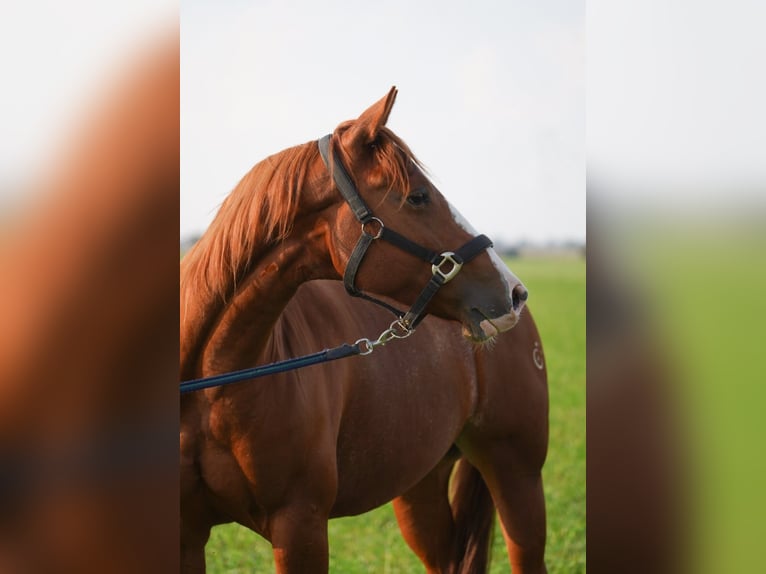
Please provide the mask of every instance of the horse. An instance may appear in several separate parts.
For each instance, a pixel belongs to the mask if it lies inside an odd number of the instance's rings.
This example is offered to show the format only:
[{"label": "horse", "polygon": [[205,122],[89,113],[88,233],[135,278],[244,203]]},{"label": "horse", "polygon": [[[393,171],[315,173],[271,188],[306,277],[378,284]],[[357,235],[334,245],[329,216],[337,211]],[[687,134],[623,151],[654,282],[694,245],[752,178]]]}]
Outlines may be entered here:
[{"label": "horse", "polygon": [[[516,572],[544,572],[545,514],[540,472],[547,450],[547,382],[540,340],[531,315],[525,311],[526,289],[491,249],[483,249],[426,304],[427,317],[407,340],[378,349],[374,358],[356,357],[245,383],[187,394],[181,397],[181,563],[185,573],[205,570],[204,547],[213,525],[236,521],[271,541],[278,573],[328,571],[327,520],[360,513],[392,500],[403,535],[430,572],[484,572],[495,505],[499,511],[511,562]],[[472,229],[435,188],[406,144],[385,125],[396,97],[395,88],[355,119],[338,125],[329,143],[329,155],[339,159],[362,198],[373,205],[377,218],[371,230],[361,225],[371,247],[360,262],[353,245],[360,232],[354,209],[336,189],[336,164],[324,162],[316,141],[285,150],[256,165],[225,200],[210,228],[181,263],[181,379],[197,378],[317,350],[385,325],[385,310],[345,295],[338,280],[354,268],[348,290],[363,289],[391,303],[414,300],[430,271],[410,253],[376,240],[383,227],[394,226],[410,241],[435,249],[471,242]],[[452,504],[449,495],[450,473],[459,458]],[[495,341],[496,353],[489,352],[487,341]]]}]

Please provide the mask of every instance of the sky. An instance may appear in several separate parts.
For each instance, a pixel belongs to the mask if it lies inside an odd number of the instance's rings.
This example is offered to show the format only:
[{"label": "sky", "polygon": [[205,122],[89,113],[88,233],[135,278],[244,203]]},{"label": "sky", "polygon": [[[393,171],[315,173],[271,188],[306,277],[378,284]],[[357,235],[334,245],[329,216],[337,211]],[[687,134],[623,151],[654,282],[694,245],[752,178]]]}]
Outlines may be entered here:
[{"label": "sky", "polygon": [[256,162],[289,146],[317,139],[345,120],[355,118],[396,84],[400,92],[388,124],[425,164],[438,187],[475,227],[498,242],[585,240],[585,71],[584,2],[559,1],[488,3],[384,1],[359,3],[302,1],[216,2],[183,1],[181,5],[182,84],[181,89],[181,237],[205,230],[226,195]]},{"label": "sky", "polygon": [[643,0],[587,0],[587,174],[617,198],[655,201],[687,209],[703,203],[728,202],[733,196],[741,200],[766,191],[766,77],[764,73],[766,4],[759,0]]},{"label": "sky", "polygon": [[0,98],[0,202],[8,198],[37,170],[86,108],[101,78],[120,71],[120,59],[180,16],[182,49],[180,236],[203,232],[227,193],[254,163],[288,146],[319,138],[344,120],[353,118],[397,84],[400,93],[389,123],[427,165],[437,185],[475,227],[499,241],[582,240],[585,236],[585,172],[611,194],[642,199],[653,195],[687,208],[706,193],[721,201],[737,190],[766,188],[766,112],[766,77],[763,73],[765,3],[755,0],[710,1],[594,0],[585,1],[493,2],[426,2],[255,1],[141,0],[117,4],[86,0],[72,0],[65,5],[52,1],[37,3],[11,3],[0,21],[0,66],[3,88]]}]

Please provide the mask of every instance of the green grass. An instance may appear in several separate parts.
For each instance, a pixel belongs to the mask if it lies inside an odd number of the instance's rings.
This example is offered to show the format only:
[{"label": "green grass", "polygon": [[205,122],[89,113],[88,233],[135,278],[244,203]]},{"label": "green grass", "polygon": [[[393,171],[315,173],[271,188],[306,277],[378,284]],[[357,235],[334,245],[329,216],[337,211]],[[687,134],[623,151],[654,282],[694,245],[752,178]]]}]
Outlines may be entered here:
[{"label": "green grass", "polygon": [[[529,302],[542,338],[549,374],[550,400],[550,447],[544,473],[548,518],[548,540],[546,557],[549,573],[571,573],[585,572],[585,261],[580,258],[516,260],[509,260],[510,268],[524,281],[530,292]],[[329,527],[331,572],[347,574],[424,572],[423,568],[401,538],[390,503],[362,516],[332,520]],[[214,573],[274,572],[270,546],[254,533],[236,525],[225,525],[214,528],[206,550],[208,571]],[[501,532],[498,526],[492,548],[492,573],[508,572],[509,568]]]}]

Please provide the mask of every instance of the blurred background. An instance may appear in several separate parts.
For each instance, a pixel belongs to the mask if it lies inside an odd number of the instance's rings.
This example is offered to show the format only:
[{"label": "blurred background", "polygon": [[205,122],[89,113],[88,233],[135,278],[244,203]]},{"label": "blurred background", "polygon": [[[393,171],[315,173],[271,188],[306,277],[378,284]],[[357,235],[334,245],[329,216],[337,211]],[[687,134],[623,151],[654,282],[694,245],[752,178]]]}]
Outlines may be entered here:
[{"label": "blurred background", "polygon": [[763,530],[757,523],[764,510],[762,449],[763,419],[759,412],[764,396],[763,325],[765,288],[766,204],[766,80],[760,70],[766,46],[762,32],[766,9],[762,3],[743,0],[731,2],[637,2],[590,0],[587,5],[588,355],[588,564],[591,572],[748,572],[762,569],[758,546]]}]

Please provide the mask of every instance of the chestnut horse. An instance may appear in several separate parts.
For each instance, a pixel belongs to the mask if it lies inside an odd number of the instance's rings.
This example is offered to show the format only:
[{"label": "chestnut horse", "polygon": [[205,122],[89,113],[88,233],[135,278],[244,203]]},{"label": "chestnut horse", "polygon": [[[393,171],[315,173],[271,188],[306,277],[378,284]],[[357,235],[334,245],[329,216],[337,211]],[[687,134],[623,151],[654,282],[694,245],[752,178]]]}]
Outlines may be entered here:
[{"label": "chestnut horse", "polygon": [[[527,290],[490,249],[469,262],[427,305],[431,315],[410,339],[379,349],[373,355],[184,395],[181,402],[181,559],[185,571],[204,571],[204,546],[213,525],[236,520],[271,541],[278,573],[328,571],[327,519],[364,512],[393,499],[404,537],[431,572],[484,571],[494,502],[500,513],[512,564],[517,572],[544,572],[545,517],[540,472],[547,445],[547,386],[539,339],[530,314],[521,314]],[[380,331],[391,319],[378,307],[347,297],[337,281],[307,281],[342,278],[360,231],[351,209],[340,195],[314,141],[279,153],[255,166],[226,200],[207,233],[181,263],[181,378],[196,378],[311,352]],[[382,221],[427,249],[455,248],[471,239],[471,230],[427,179],[407,146],[384,126],[396,96],[395,89],[354,121],[342,123],[333,134],[329,153],[341,159],[360,194]],[[429,279],[430,271],[420,260],[397,247],[374,241],[356,275],[357,287],[397,301],[412,302]],[[470,463],[461,462],[452,509],[447,492],[451,468],[462,452]],[[512,338],[498,337],[496,354],[470,344],[491,339],[518,324]]]}]

